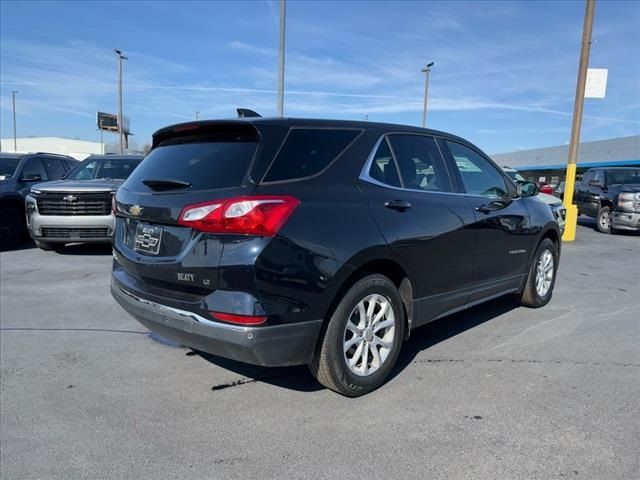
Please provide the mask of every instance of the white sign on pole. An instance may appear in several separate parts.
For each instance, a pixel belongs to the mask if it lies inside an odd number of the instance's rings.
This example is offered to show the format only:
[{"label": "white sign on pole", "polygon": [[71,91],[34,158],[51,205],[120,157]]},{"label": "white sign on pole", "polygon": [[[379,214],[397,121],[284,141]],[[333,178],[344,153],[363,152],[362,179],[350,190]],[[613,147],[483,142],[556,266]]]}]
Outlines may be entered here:
[{"label": "white sign on pole", "polygon": [[589,68],[587,74],[584,98],[605,98],[606,89],[608,73],[608,69]]}]

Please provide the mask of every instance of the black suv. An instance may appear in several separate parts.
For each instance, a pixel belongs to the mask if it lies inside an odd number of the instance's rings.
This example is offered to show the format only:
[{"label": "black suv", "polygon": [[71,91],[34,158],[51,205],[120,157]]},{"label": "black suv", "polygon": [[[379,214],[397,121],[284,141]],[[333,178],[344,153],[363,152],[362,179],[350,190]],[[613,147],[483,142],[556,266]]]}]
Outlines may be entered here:
[{"label": "black suv", "polygon": [[613,168],[592,168],[585,172],[580,183],[576,186],[575,200],[579,213],[595,218],[597,229],[603,233],[612,233],[616,230],[623,230],[640,231],[640,168],[624,167],[617,167]]},{"label": "black suv", "polygon": [[250,363],[268,366],[307,364],[320,383],[344,395],[359,396],[381,385],[394,366],[402,344],[412,329],[438,318],[501,295],[516,294],[522,304],[539,308],[551,299],[560,252],[560,233],[550,208],[533,197],[538,187],[530,182],[517,186],[482,152],[467,141],[445,133],[405,126],[363,122],[254,118],[242,120],[194,122],[167,127],[154,133],[152,150],[117,192],[112,295],[134,318],[153,331],[191,348]]},{"label": "black suv", "polygon": [[31,186],[37,183],[49,180],[57,180],[62,178],[79,162],[71,157],[48,153],[13,154],[2,152],[0,156],[0,250],[14,248],[27,233],[25,221],[25,198],[29,191]]}]

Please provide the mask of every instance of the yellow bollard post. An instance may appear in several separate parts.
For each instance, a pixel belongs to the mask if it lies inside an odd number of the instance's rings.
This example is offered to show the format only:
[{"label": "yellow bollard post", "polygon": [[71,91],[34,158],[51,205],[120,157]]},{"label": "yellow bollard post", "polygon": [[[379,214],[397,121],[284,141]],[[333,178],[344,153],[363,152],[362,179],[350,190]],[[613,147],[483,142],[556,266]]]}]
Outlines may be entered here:
[{"label": "yellow bollard post", "polygon": [[573,204],[573,196],[575,187],[576,165],[575,163],[568,163],[567,168],[565,182],[564,197],[563,202],[566,209],[565,228],[562,238],[562,241],[574,241],[576,236],[577,222],[578,215],[577,206]]}]

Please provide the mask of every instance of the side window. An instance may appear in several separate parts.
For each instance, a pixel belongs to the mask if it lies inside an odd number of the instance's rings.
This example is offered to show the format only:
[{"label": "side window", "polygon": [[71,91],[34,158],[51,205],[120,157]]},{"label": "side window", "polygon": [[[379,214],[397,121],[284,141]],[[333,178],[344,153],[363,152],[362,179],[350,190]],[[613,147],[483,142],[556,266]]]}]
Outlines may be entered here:
[{"label": "side window", "polygon": [[47,175],[40,159],[35,157],[27,159],[22,169],[21,177],[29,177],[40,176],[42,181],[48,180]]},{"label": "side window", "polygon": [[327,129],[311,129],[297,128],[290,131],[280,151],[269,168],[263,180],[265,182],[299,179],[317,174],[330,165],[336,158],[356,137],[361,132],[357,130]]},{"label": "side window", "polygon": [[593,179],[593,172],[588,172],[584,174],[581,182],[583,186],[588,186],[590,181]]},{"label": "side window", "polygon": [[509,190],[505,178],[496,167],[480,154],[469,148],[460,144],[447,140],[447,144],[452,154],[461,177],[466,191],[469,194],[483,196],[491,198],[502,198],[506,196]]},{"label": "side window", "polygon": [[398,171],[386,138],[386,136],[379,145],[369,171],[369,176],[378,181],[385,184],[396,187],[401,187]]},{"label": "side window", "polygon": [[450,192],[451,184],[440,152],[434,138],[422,135],[415,135],[396,134],[388,136],[401,176],[401,183],[404,188],[416,190]]},{"label": "side window", "polygon": [[605,176],[604,171],[600,170],[596,170],[593,174],[591,180],[594,180],[603,184],[605,183]]},{"label": "side window", "polygon": [[56,180],[61,178],[66,172],[61,160],[53,158],[41,157],[41,160],[44,165],[49,180]]}]

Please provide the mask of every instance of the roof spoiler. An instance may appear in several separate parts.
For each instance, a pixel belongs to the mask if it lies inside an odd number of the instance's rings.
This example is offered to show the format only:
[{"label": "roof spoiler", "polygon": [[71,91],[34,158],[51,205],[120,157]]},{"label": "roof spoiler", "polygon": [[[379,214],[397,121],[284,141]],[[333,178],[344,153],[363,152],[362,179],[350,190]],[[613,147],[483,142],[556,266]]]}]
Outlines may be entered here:
[{"label": "roof spoiler", "polygon": [[262,117],[260,114],[252,110],[244,108],[237,108],[238,119],[239,118],[253,118]]}]

